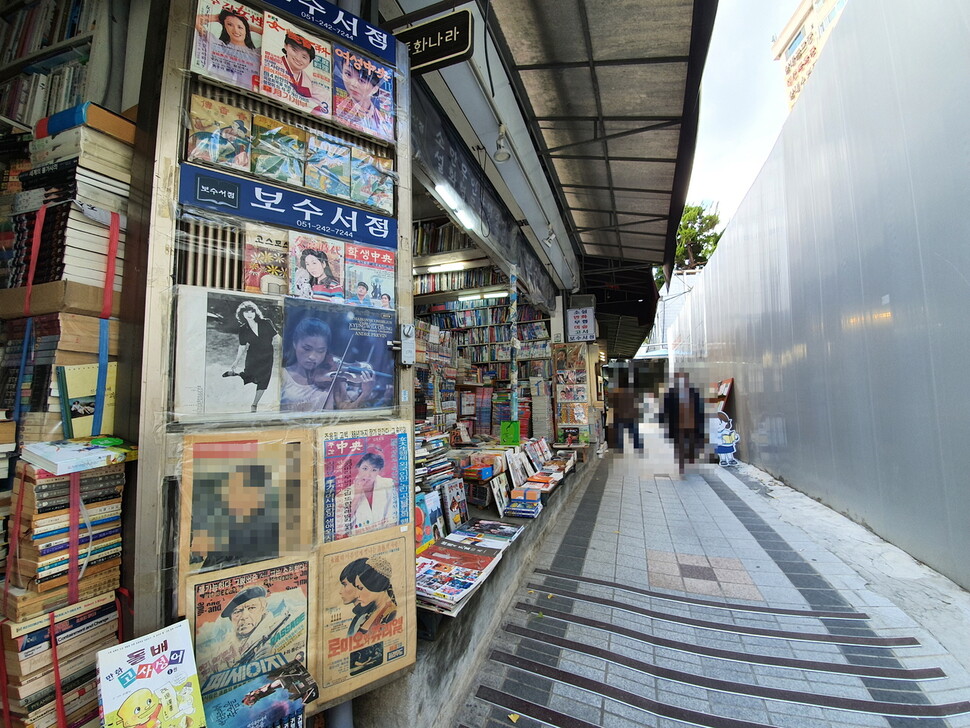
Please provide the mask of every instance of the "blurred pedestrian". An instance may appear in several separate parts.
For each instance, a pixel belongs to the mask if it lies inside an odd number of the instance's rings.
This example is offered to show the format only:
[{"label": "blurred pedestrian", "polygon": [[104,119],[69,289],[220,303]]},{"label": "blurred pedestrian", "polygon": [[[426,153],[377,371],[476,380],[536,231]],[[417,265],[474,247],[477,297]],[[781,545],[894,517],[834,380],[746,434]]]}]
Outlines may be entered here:
[{"label": "blurred pedestrian", "polygon": [[691,386],[686,372],[679,371],[674,374],[673,385],[664,396],[661,420],[667,425],[667,437],[672,441],[677,458],[680,475],[684,472],[685,462],[693,463],[704,440],[704,415],[702,399],[698,390]]}]

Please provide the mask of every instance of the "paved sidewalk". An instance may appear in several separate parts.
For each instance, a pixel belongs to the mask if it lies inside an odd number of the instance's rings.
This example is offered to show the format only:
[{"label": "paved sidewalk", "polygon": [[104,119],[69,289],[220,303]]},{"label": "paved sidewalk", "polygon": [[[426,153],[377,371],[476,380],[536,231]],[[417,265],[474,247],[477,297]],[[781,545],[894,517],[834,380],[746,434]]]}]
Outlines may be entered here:
[{"label": "paved sidewalk", "polygon": [[[967,635],[968,594],[899,553],[858,526],[746,467],[736,474],[714,466],[696,466],[678,479],[670,450],[655,427],[647,427],[647,455],[608,453],[586,491],[576,498],[542,546],[535,568],[524,579],[456,723],[469,728],[557,726],[564,728],[658,726],[777,726],[782,727],[865,726],[970,728],[970,639]],[[938,631],[933,608],[949,602]],[[902,565],[903,578],[891,574],[885,565]],[[926,571],[914,588],[914,568]]]}]

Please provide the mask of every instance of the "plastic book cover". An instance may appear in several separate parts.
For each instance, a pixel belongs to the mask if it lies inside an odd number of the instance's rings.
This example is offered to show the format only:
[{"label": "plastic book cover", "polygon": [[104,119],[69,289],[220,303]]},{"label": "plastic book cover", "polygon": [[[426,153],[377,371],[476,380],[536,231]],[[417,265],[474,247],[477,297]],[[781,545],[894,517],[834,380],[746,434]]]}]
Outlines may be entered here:
[{"label": "plastic book cover", "polygon": [[268,11],[265,15],[261,62],[260,92],[284,104],[319,117],[330,118],[331,112],[333,71],[332,66],[332,49],[330,43],[309,34]]},{"label": "plastic book cover", "polygon": [[271,179],[301,186],[304,181],[304,170],[306,150],[306,131],[261,115],[253,115],[252,173]]},{"label": "plastic book cover", "polygon": [[322,701],[327,701],[354,690],[414,663],[416,643],[414,588],[414,552],[410,534],[398,529],[388,529],[363,538],[340,541],[324,550],[320,597],[323,606],[320,643],[323,653],[320,684]]},{"label": "plastic book cover", "polygon": [[347,243],[345,247],[345,302],[351,305],[391,310],[395,308],[394,292],[395,272],[395,251],[386,249],[360,245],[355,243]]},{"label": "plastic book cover", "polygon": [[232,169],[250,171],[250,160],[252,124],[252,114],[236,107],[193,94],[190,101],[189,118],[189,129],[186,154],[188,161],[198,161],[219,165]]},{"label": "plastic book cover", "polygon": [[180,286],[177,293],[177,321],[174,414],[179,420],[206,416],[278,411],[280,394],[280,336],[283,326],[283,311],[280,300],[274,297],[215,290],[200,287]]},{"label": "plastic book cover", "polygon": [[393,69],[347,48],[335,45],[333,49],[334,67],[333,98],[333,119],[351,129],[389,141],[394,141],[394,123],[395,113]]},{"label": "plastic book cover", "polygon": [[338,410],[366,410],[391,407],[395,401],[395,361],[387,342],[396,339],[396,313],[392,311],[347,306],[323,301],[306,300],[289,297],[284,300],[283,365],[281,372],[281,410],[293,412],[318,412]]},{"label": "plastic book cover", "polygon": [[385,423],[321,429],[319,433],[319,461],[321,490],[318,496],[322,517],[320,532],[322,541],[327,543],[409,523],[411,519],[411,485],[409,465],[412,451],[406,425],[398,420]]},{"label": "plastic book cover", "polygon": [[[99,364],[61,366],[57,367],[58,395],[61,407],[64,432],[69,438],[91,436],[92,431],[97,405]],[[107,366],[101,417],[101,431],[113,433],[116,396],[117,362],[108,362]]]},{"label": "plastic book cover", "polygon": [[22,460],[56,475],[67,474],[118,463],[137,460],[138,447],[119,438],[108,436],[96,436],[46,442],[37,442],[24,444],[21,454]]},{"label": "plastic book cover", "polygon": [[581,402],[585,403],[587,400],[587,385],[583,384],[578,385],[572,384],[556,384],[556,400],[561,403],[576,402]]},{"label": "plastic book cover", "polygon": [[351,199],[351,170],[352,146],[330,135],[308,132],[308,142],[305,175],[305,186],[310,189],[340,198]]},{"label": "plastic book cover", "polygon": [[104,728],[184,728],[188,726],[204,726],[206,722],[193,653],[189,624],[184,620],[147,635],[97,652],[98,691]]},{"label": "plastic book cover", "polygon": [[[191,626],[201,690],[210,724],[243,728],[261,715],[267,718],[274,715],[274,704],[282,699],[289,713],[316,697],[315,687],[306,672],[317,644],[311,637],[315,626],[310,608],[310,595],[318,588],[308,560],[283,560],[260,564],[258,568],[244,567],[204,574],[189,578],[185,592],[185,610]],[[297,698],[273,694],[278,688],[293,687],[280,680],[283,674],[302,679]],[[226,716],[217,715],[221,706],[226,706]],[[227,720],[234,711],[242,714]]]},{"label": "plastic book cover", "polygon": [[191,70],[200,74],[249,91],[256,91],[259,85],[263,26],[263,13],[242,4],[228,0],[199,0],[195,24]]},{"label": "plastic book cover", "polygon": [[393,162],[391,158],[370,154],[360,148],[353,148],[352,155],[351,199],[355,202],[377,208],[391,215],[394,210],[394,185]]},{"label": "plastic book cover", "polygon": [[581,403],[559,403],[557,406],[557,414],[556,421],[560,426],[571,425],[589,425],[586,405]]},{"label": "plastic book cover", "polygon": [[284,229],[258,223],[244,222],[245,241],[244,246],[244,290],[248,293],[259,293],[273,295],[285,295],[289,290],[289,273],[288,268],[289,246],[289,232]]},{"label": "plastic book cover", "polygon": [[290,294],[299,298],[323,300],[339,303],[343,301],[344,295],[343,275],[344,271],[344,242],[337,240],[295,231],[289,231]]}]

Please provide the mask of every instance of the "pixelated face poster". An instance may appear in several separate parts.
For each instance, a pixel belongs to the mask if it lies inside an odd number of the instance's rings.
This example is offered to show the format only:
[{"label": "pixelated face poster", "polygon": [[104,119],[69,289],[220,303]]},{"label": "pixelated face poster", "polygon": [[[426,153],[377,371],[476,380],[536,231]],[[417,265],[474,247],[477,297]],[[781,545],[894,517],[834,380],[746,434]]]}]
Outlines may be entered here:
[{"label": "pixelated face poster", "polygon": [[183,442],[181,543],[182,575],[203,569],[253,563],[308,548],[312,540],[312,445],[307,431],[264,430],[255,432],[186,435]]}]

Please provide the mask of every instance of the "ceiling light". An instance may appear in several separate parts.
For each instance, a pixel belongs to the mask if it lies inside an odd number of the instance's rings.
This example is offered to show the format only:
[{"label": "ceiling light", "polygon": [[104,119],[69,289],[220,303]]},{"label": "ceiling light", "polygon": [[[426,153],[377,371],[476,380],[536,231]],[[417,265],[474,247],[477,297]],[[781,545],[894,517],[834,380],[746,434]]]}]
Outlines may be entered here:
[{"label": "ceiling light", "polygon": [[482,292],[481,297],[484,298],[505,298],[509,295],[508,291],[502,290],[498,290],[496,291],[490,291]]},{"label": "ceiling light", "polygon": [[470,294],[458,296],[457,301],[472,301],[481,300],[483,296],[479,292],[474,294]]},{"label": "ceiling light", "polygon": [[462,207],[454,211],[456,216],[461,224],[468,230],[474,230],[476,225],[474,216],[466,209]]},{"label": "ceiling light", "polygon": [[466,261],[455,262],[431,266],[427,270],[428,273],[433,273],[448,272],[464,270],[466,266]]},{"label": "ceiling light", "polygon": [[505,125],[500,123],[498,136],[494,153],[493,158],[496,163],[503,163],[507,161],[511,158],[511,152],[508,146],[507,134]]},{"label": "ceiling light", "polygon": [[435,190],[441,198],[444,203],[452,210],[457,210],[461,203],[450,186],[444,183],[439,183],[435,185]]}]

